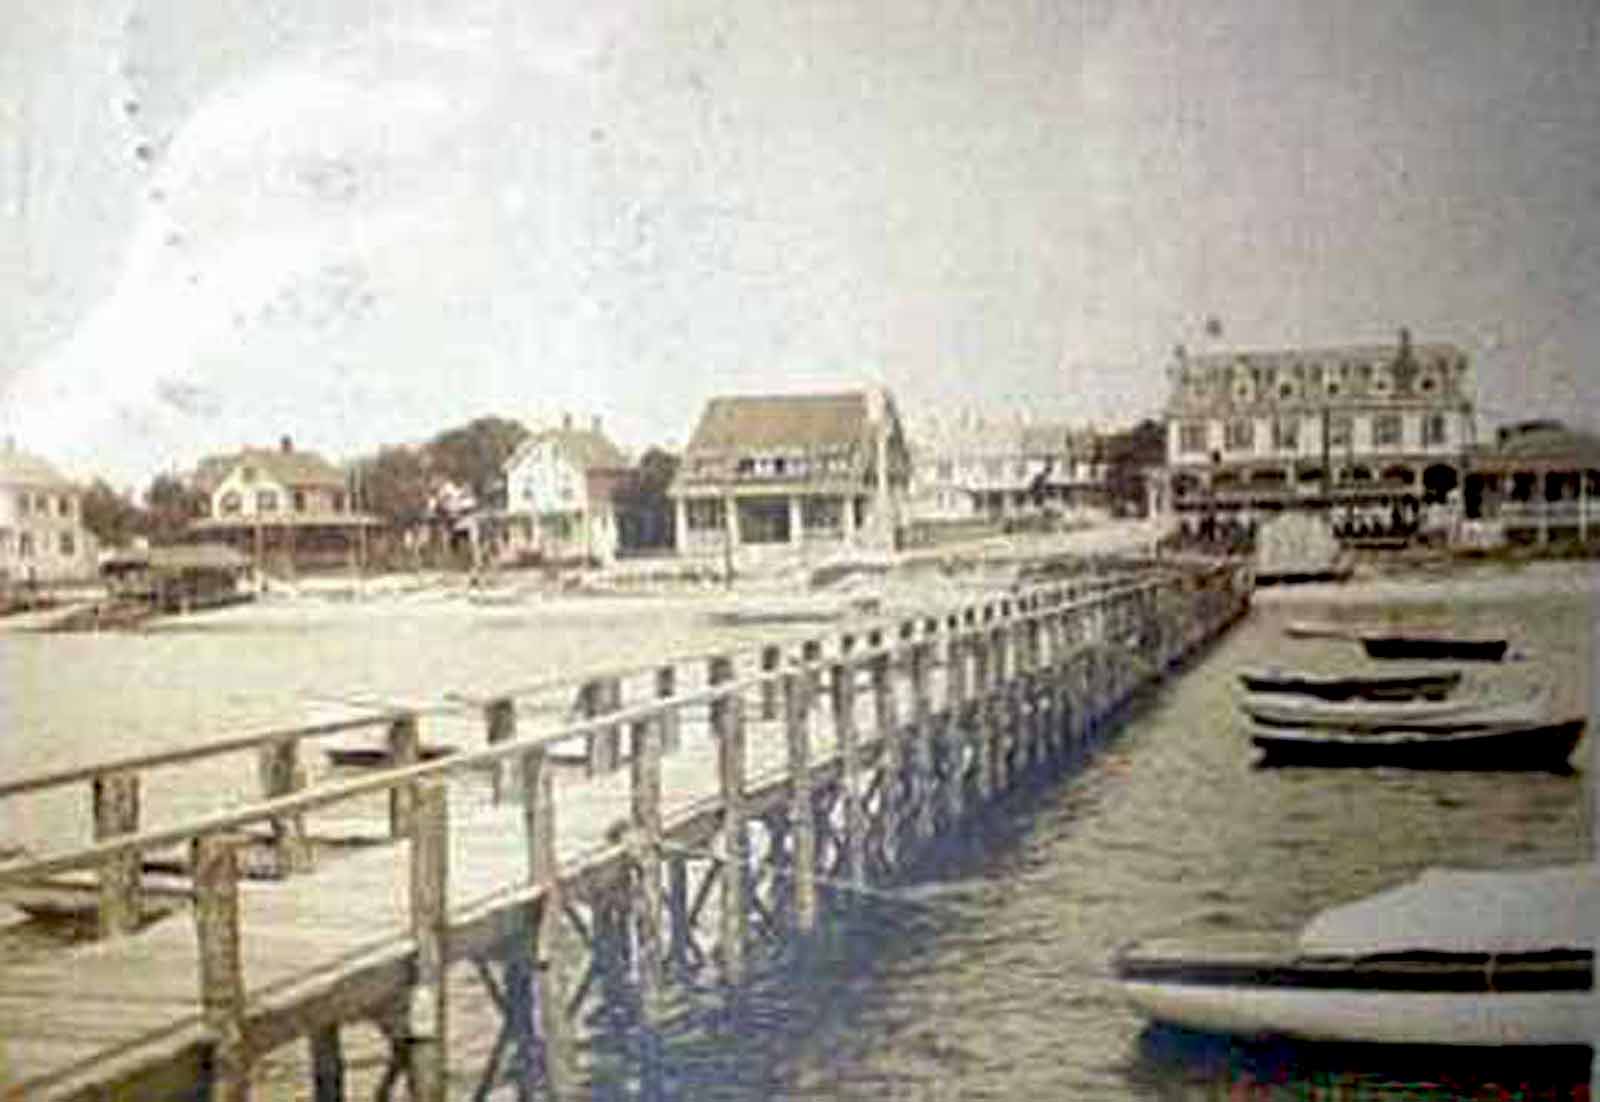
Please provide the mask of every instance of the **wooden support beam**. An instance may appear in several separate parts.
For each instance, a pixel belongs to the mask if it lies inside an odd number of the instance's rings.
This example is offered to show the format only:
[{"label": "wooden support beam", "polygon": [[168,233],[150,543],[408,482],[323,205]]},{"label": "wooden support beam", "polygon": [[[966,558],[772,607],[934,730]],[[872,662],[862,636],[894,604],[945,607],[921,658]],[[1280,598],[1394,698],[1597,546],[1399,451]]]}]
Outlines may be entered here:
[{"label": "wooden support beam", "polygon": [[[749,843],[745,788],[746,732],[742,698],[736,692],[714,698],[711,705],[711,726],[717,742],[719,782],[722,806],[722,822],[719,840],[719,854],[721,859],[719,941],[723,979],[732,985],[742,982],[745,976],[745,951],[749,938]],[[712,685],[724,684],[733,678],[732,660],[720,655],[712,659],[708,678]]]},{"label": "wooden support beam", "polygon": [[195,920],[199,952],[200,1006],[212,1043],[207,1082],[199,1096],[218,1102],[243,1102],[250,1097],[249,1057],[244,1038],[244,1007],[245,993],[241,960],[238,887],[239,869],[235,843],[218,836],[201,836],[194,841],[192,857],[195,889]]},{"label": "wooden support beam", "polygon": [[[637,981],[644,1027],[651,1034],[663,1025],[665,976],[662,928],[664,901],[662,858],[662,796],[661,729],[663,713],[634,723],[630,733],[630,788],[632,828],[629,847],[633,883],[629,892],[637,953]],[[652,1079],[658,1096],[660,1069],[647,1060],[646,1075],[647,1090]]]},{"label": "wooden support beam", "polygon": [[817,835],[812,792],[810,722],[812,701],[815,689],[813,677],[809,672],[785,674],[783,680],[789,794],[790,866],[794,904],[794,927],[802,936],[815,933],[818,917],[816,870]]},{"label": "wooden support beam", "polygon": [[418,785],[410,857],[410,914],[412,935],[416,945],[415,981],[409,995],[405,1045],[413,1102],[445,1102],[447,1091],[448,1040],[449,1034],[447,1009],[449,834],[448,789],[443,781],[430,780]]},{"label": "wooden support beam", "polygon": [[[619,712],[622,707],[621,677],[609,676],[590,680],[581,685],[577,710],[583,718],[593,718]],[[593,776],[613,772],[620,766],[621,750],[621,727],[613,725],[595,729],[586,736],[586,748],[589,774]]]},{"label": "wooden support beam", "polygon": [[314,1102],[345,1102],[345,1070],[340,1027],[338,1022],[312,1030],[308,1038],[312,1073]]},{"label": "wooden support beam", "polygon": [[577,1097],[580,1085],[572,1028],[566,1009],[582,972],[582,947],[567,924],[556,844],[557,822],[552,769],[546,746],[535,746],[522,756],[521,768],[523,825],[529,882],[541,888],[532,949],[537,961],[539,1030],[543,1042],[547,1083],[550,1093],[561,1101]]},{"label": "wooden support beam", "polygon": [[903,827],[902,793],[904,769],[904,742],[896,711],[892,685],[890,679],[890,654],[880,652],[872,658],[870,672],[874,709],[874,723],[882,743],[880,805],[880,816],[887,860],[894,864],[899,864],[899,854],[904,842],[901,834]]},{"label": "wooden support beam", "polygon": [[[107,858],[98,869],[98,895],[97,932],[102,939],[136,931],[142,918],[141,855],[136,852]],[[91,783],[94,839],[98,842],[138,832],[140,819],[140,775],[132,770],[97,773]]]},{"label": "wooden support beam", "polygon": [[[387,746],[390,765],[398,767],[418,763],[421,755],[420,735],[417,716],[411,712],[394,717],[387,730]],[[412,783],[397,786],[390,790],[390,837],[397,841],[412,837],[414,810],[417,798],[416,785]]]},{"label": "wooden support beam", "polygon": [[965,762],[968,737],[964,724],[966,689],[965,656],[969,643],[953,632],[947,639],[947,658],[945,684],[946,700],[944,739],[948,765],[944,796],[950,824],[957,823],[965,811]]},{"label": "wooden support beam", "polygon": [[922,641],[912,647],[910,655],[911,724],[912,738],[912,794],[917,809],[912,833],[917,842],[925,842],[933,836],[937,826],[935,803],[937,792],[934,764],[934,731],[930,679],[933,643]]},{"label": "wooden support beam", "polygon": [[991,676],[992,669],[989,631],[984,631],[972,637],[971,648],[973,653],[972,698],[975,732],[976,793],[979,804],[986,804],[997,791],[994,772],[993,745],[995,738],[993,719],[989,705],[989,695],[992,689]]},{"label": "wooden support beam", "polygon": [[845,877],[854,886],[864,885],[866,880],[866,828],[862,809],[861,760],[855,714],[855,667],[847,662],[840,662],[832,666],[830,677],[834,731],[841,762],[842,805]]},{"label": "wooden support beam", "polygon": [[[493,745],[513,741],[517,734],[517,719],[514,700],[508,697],[491,700],[484,706],[484,713],[487,743]],[[493,767],[492,782],[492,802],[498,806],[509,794],[521,791],[514,773],[516,766],[515,759],[504,759]]]},{"label": "wooden support beam", "polygon": [[[763,681],[760,691],[760,719],[765,720],[778,719],[780,686],[775,678]],[[760,669],[763,674],[776,674],[781,667],[782,657],[782,648],[777,645],[763,646],[760,652]]]},{"label": "wooden support beam", "polygon": [[[287,738],[263,744],[258,751],[258,773],[262,797],[269,800],[290,795],[305,788],[307,779],[299,758],[299,738]],[[271,824],[276,875],[282,877],[311,870],[313,861],[303,813],[273,818]]]},{"label": "wooden support beam", "polygon": [[[680,748],[682,723],[679,709],[675,707],[665,709],[661,714],[660,737],[660,750],[662,754],[674,753]],[[677,667],[670,663],[657,668],[655,675],[655,694],[658,700],[668,701],[677,693]]]}]

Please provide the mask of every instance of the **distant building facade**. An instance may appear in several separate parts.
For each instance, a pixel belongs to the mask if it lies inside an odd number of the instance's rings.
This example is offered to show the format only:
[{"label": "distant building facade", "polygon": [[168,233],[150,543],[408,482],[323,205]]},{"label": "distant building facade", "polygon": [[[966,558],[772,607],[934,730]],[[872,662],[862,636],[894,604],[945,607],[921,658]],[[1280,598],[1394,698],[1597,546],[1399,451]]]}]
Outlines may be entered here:
[{"label": "distant building facade", "polygon": [[902,518],[911,471],[910,453],[893,397],[883,388],[844,393],[716,397],[706,404],[670,490],[675,512],[679,554],[721,554],[765,548],[823,548],[842,545],[891,545]]},{"label": "distant building facade", "polygon": [[1230,351],[1191,356],[1179,347],[1169,371],[1170,395],[1166,408],[1168,503],[1183,518],[1229,512],[1249,516],[1288,509],[1417,507],[1456,499],[1475,443],[1475,381],[1466,354],[1452,344],[1413,344],[1404,330],[1395,344],[1259,351]]},{"label": "distant building facade", "polygon": [[575,428],[569,415],[559,427],[537,432],[519,446],[505,464],[506,503],[502,556],[513,557],[535,554],[549,561],[590,561],[604,563],[615,560],[618,544],[618,527],[614,498],[616,489],[629,475],[628,457],[603,433],[600,418],[593,418],[588,428]]},{"label": "distant building facade", "polygon": [[1494,446],[1476,451],[1464,483],[1464,511],[1467,519],[1490,521],[1512,542],[1549,542],[1554,540],[1589,539],[1600,533],[1595,523],[1595,503],[1600,500],[1600,437],[1553,421],[1531,421],[1499,428]]},{"label": "distant building facade", "polygon": [[919,520],[951,520],[979,517],[998,519],[1047,511],[1066,511],[1104,505],[1105,473],[1101,435],[1091,428],[1055,421],[1034,421],[1021,416],[992,416],[969,410],[950,416],[932,415],[915,421],[911,430],[914,461],[910,513]]},{"label": "distant building facade", "polygon": [[191,482],[199,494],[201,515],[190,526],[191,534],[202,541],[227,545],[249,556],[258,567],[274,565],[287,569],[348,564],[363,556],[366,538],[383,525],[378,518],[356,511],[345,473],[313,451],[296,450],[290,437],[283,437],[277,449],[251,448],[203,460]]},{"label": "distant building facade", "polygon": [[16,583],[47,582],[93,577],[96,567],[94,542],[82,523],[81,492],[45,460],[18,449],[9,439],[0,448],[0,587]]}]

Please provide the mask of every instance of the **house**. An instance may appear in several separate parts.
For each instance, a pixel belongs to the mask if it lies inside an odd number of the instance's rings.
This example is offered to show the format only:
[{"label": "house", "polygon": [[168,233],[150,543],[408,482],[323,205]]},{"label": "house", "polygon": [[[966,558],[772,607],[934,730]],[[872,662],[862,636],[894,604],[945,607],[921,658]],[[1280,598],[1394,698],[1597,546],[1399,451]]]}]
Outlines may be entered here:
[{"label": "house", "polygon": [[588,428],[575,428],[571,415],[565,415],[560,426],[534,433],[514,451],[505,464],[506,505],[500,554],[503,558],[536,558],[549,562],[609,562],[615,559],[619,541],[614,496],[630,470],[626,456],[603,432],[600,417],[594,417]]},{"label": "house", "polygon": [[383,523],[378,517],[357,511],[343,471],[314,452],[295,449],[291,437],[284,436],[277,449],[247,448],[235,453],[203,459],[192,481],[199,495],[201,516],[190,525],[190,533],[201,541],[226,545],[247,554],[259,568],[273,563],[289,571],[303,568],[340,566],[364,562],[369,538]]},{"label": "house", "polygon": [[995,521],[1044,512],[1061,512],[1105,504],[1105,472],[1102,437],[1092,429],[1057,421],[1036,421],[1025,415],[995,416],[968,409],[951,416],[934,415],[920,419],[913,428],[914,461],[910,509],[919,520],[940,521],[980,517]]},{"label": "house", "polygon": [[1574,539],[1587,540],[1600,531],[1595,513],[1600,497],[1600,435],[1570,428],[1561,422],[1542,420],[1504,426],[1497,431],[1495,446],[1474,451],[1463,485],[1463,513],[1467,519],[1492,521],[1510,541],[1522,543]]},{"label": "house", "polygon": [[15,583],[50,582],[88,577],[95,573],[95,554],[92,538],[83,526],[80,490],[45,460],[18,449],[9,438],[0,450],[0,587]]},{"label": "house", "polygon": [[910,454],[894,401],[886,390],[875,389],[844,393],[718,397],[707,402],[669,493],[674,502],[679,553],[729,556],[746,549],[867,544],[892,547],[900,523],[911,470]]},{"label": "house", "polygon": [[1212,523],[1221,513],[1243,522],[1280,510],[1407,510],[1446,500],[1458,487],[1475,440],[1474,382],[1466,354],[1450,343],[1415,344],[1403,329],[1394,344],[1191,354],[1179,347],[1169,372],[1171,390],[1166,412],[1169,498],[1182,523]]}]

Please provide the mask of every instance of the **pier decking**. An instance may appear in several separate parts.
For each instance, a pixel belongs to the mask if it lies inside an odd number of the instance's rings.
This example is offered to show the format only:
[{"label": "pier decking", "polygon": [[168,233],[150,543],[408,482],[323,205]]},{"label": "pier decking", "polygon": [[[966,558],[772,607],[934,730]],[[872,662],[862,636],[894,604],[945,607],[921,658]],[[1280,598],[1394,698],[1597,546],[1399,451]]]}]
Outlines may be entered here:
[{"label": "pier decking", "polygon": [[[643,1098],[660,1096],[659,1055],[651,1040],[672,1013],[672,988],[679,979],[736,992],[760,951],[814,935],[835,901],[901,876],[914,859],[1033,772],[1061,769],[1086,750],[1126,703],[1248,608],[1248,581],[1230,567],[1147,565],[930,615],[857,627],[843,634],[599,675],[568,687],[576,715],[550,724],[548,684],[472,703],[484,744],[434,761],[420,760],[427,714],[411,709],[221,740],[204,746],[0,785],[0,800],[76,785],[90,788],[96,842],[0,866],[0,897],[37,905],[89,898],[102,937],[91,943],[0,966],[0,1096],[36,1099],[247,1097],[261,1056],[305,1038],[316,1099],[345,1097],[341,1025],[374,1022],[391,1045],[380,1095],[406,1081],[412,1098],[439,1099],[467,1078],[478,1098],[505,1087],[520,1097],[581,1095],[594,1077],[598,1011],[620,1012],[635,1030],[622,1073]],[[139,828],[140,776],[227,752],[256,756],[261,801],[152,830]],[[382,732],[390,766],[308,787],[299,754],[314,741],[362,727]],[[451,988],[479,983],[503,1022],[482,1067],[452,1067]],[[364,821],[390,839],[330,858],[317,841],[329,818]]]}]

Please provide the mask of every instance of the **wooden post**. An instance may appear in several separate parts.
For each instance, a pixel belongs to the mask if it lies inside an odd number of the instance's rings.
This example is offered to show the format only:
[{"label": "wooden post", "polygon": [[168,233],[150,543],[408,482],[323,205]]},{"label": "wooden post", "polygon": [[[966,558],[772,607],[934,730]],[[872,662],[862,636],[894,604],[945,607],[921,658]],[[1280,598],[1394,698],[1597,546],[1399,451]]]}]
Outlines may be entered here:
[{"label": "wooden post", "polygon": [[575,1098],[580,1083],[567,1004],[577,985],[582,953],[566,923],[556,843],[556,815],[552,773],[547,748],[538,745],[522,755],[523,821],[529,882],[542,888],[534,936],[539,993],[538,1006],[540,1031],[544,1044],[546,1071],[550,1092],[559,1100]]},{"label": "wooden post", "polygon": [[964,706],[966,689],[965,662],[966,643],[958,628],[953,628],[947,642],[947,662],[945,684],[946,706],[944,743],[947,757],[946,797],[949,821],[953,826],[963,814],[965,802],[965,761],[968,738],[965,728]]},{"label": "wooden post", "polygon": [[870,669],[874,706],[874,721],[882,746],[881,769],[880,808],[886,860],[898,864],[903,840],[901,834],[902,828],[901,789],[904,770],[904,745],[896,711],[890,676],[890,654],[880,651],[873,656]]},{"label": "wooden post", "polygon": [[934,767],[934,737],[929,677],[933,645],[925,641],[915,643],[910,651],[911,723],[913,742],[912,796],[916,805],[914,836],[919,842],[925,842],[933,836],[936,826],[934,802],[937,795]]},{"label": "wooden post", "polygon": [[[621,677],[602,677],[586,682],[580,689],[579,710],[584,718],[593,718],[621,711]],[[593,776],[611,772],[619,768],[621,753],[621,734],[619,726],[607,726],[592,730],[586,738],[589,775]]]},{"label": "wooden post", "polygon": [[312,1031],[308,1038],[313,1081],[313,1097],[316,1102],[345,1102],[344,1063],[340,1026],[336,1022]]},{"label": "wooden post", "polygon": [[[420,759],[420,740],[417,716],[411,712],[394,717],[387,731],[389,761],[392,766],[403,766],[417,763]],[[390,836],[397,841],[412,836],[414,811],[417,795],[415,781],[390,789]]]},{"label": "wooden post", "polygon": [[[514,700],[508,697],[491,700],[484,707],[487,744],[495,745],[515,740],[517,733],[517,718]],[[518,790],[519,786],[514,775],[515,759],[506,759],[494,764],[492,776],[492,802],[497,805],[505,799],[507,794]]]},{"label": "wooden post", "polygon": [[[306,775],[299,761],[299,739],[287,738],[263,744],[258,751],[258,773],[264,800],[287,796],[306,787]],[[283,877],[295,873],[308,871],[312,866],[312,852],[306,833],[304,814],[297,813],[275,818],[271,821],[276,876]]]},{"label": "wooden post", "polygon": [[994,732],[989,697],[992,687],[991,679],[990,634],[986,629],[972,636],[972,645],[974,660],[972,692],[976,732],[975,761],[977,768],[977,796],[979,804],[986,804],[996,792],[993,752]]},{"label": "wooden post", "polygon": [[[141,885],[141,856],[137,851],[106,858],[98,871],[98,897],[97,930],[99,938],[113,937],[136,930],[142,918]],[[140,779],[138,773],[130,771],[114,771],[94,775],[92,782],[92,798],[94,838],[97,842],[109,840],[120,835],[138,833],[140,817]]]},{"label": "wooden post", "polygon": [[217,1102],[242,1102],[250,1097],[249,1064],[243,1030],[245,994],[241,961],[238,894],[238,860],[233,842],[210,834],[195,839],[192,857],[195,892],[195,919],[199,950],[200,1005],[212,1042],[208,1089],[200,1094]]},{"label": "wooden post", "polygon": [[854,887],[864,887],[866,880],[866,831],[862,812],[861,761],[855,717],[855,667],[847,662],[838,662],[831,668],[832,710],[837,747],[842,763],[842,782],[843,824],[846,880]]},{"label": "wooden post", "polygon": [[[721,858],[719,936],[723,977],[730,985],[743,982],[745,971],[745,950],[749,936],[749,909],[748,898],[749,844],[745,790],[746,731],[742,697],[732,692],[714,699],[711,706],[711,724],[717,742],[719,781],[722,806],[722,827],[719,841]],[[720,655],[712,659],[708,679],[713,686],[732,680],[732,660]]]},{"label": "wooden post", "polygon": [[660,1031],[664,1023],[664,993],[665,979],[662,928],[664,901],[662,873],[662,796],[661,729],[670,705],[657,715],[634,723],[631,730],[630,781],[632,829],[629,848],[634,882],[630,896],[637,949],[637,981],[644,1037],[641,1097],[650,1102],[660,1098],[664,1089]]},{"label": "wooden post", "polygon": [[448,1019],[447,1008],[449,837],[448,791],[444,781],[431,780],[418,785],[410,857],[410,911],[412,935],[416,945],[415,983],[410,993],[405,1025],[405,1049],[414,1102],[445,1102],[448,1054]]},{"label": "wooden post", "polygon": [[[779,698],[779,686],[776,678],[762,681],[760,695],[760,719],[771,720],[778,718]],[[763,647],[760,653],[760,669],[763,674],[776,674],[781,665],[782,651],[778,645],[768,645]]]},{"label": "wooden post", "polygon": [[[677,707],[667,707],[660,713],[660,753],[665,754],[676,752],[681,745],[681,719]],[[675,694],[677,681],[675,665],[667,664],[658,668],[655,677],[656,699],[664,701],[670,700]]]},{"label": "wooden post", "polygon": [[790,870],[794,902],[794,922],[797,932],[807,936],[816,930],[818,914],[816,871],[816,826],[810,756],[810,713],[814,686],[809,673],[787,673],[783,678],[789,795],[788,816],[791,839]]}]

